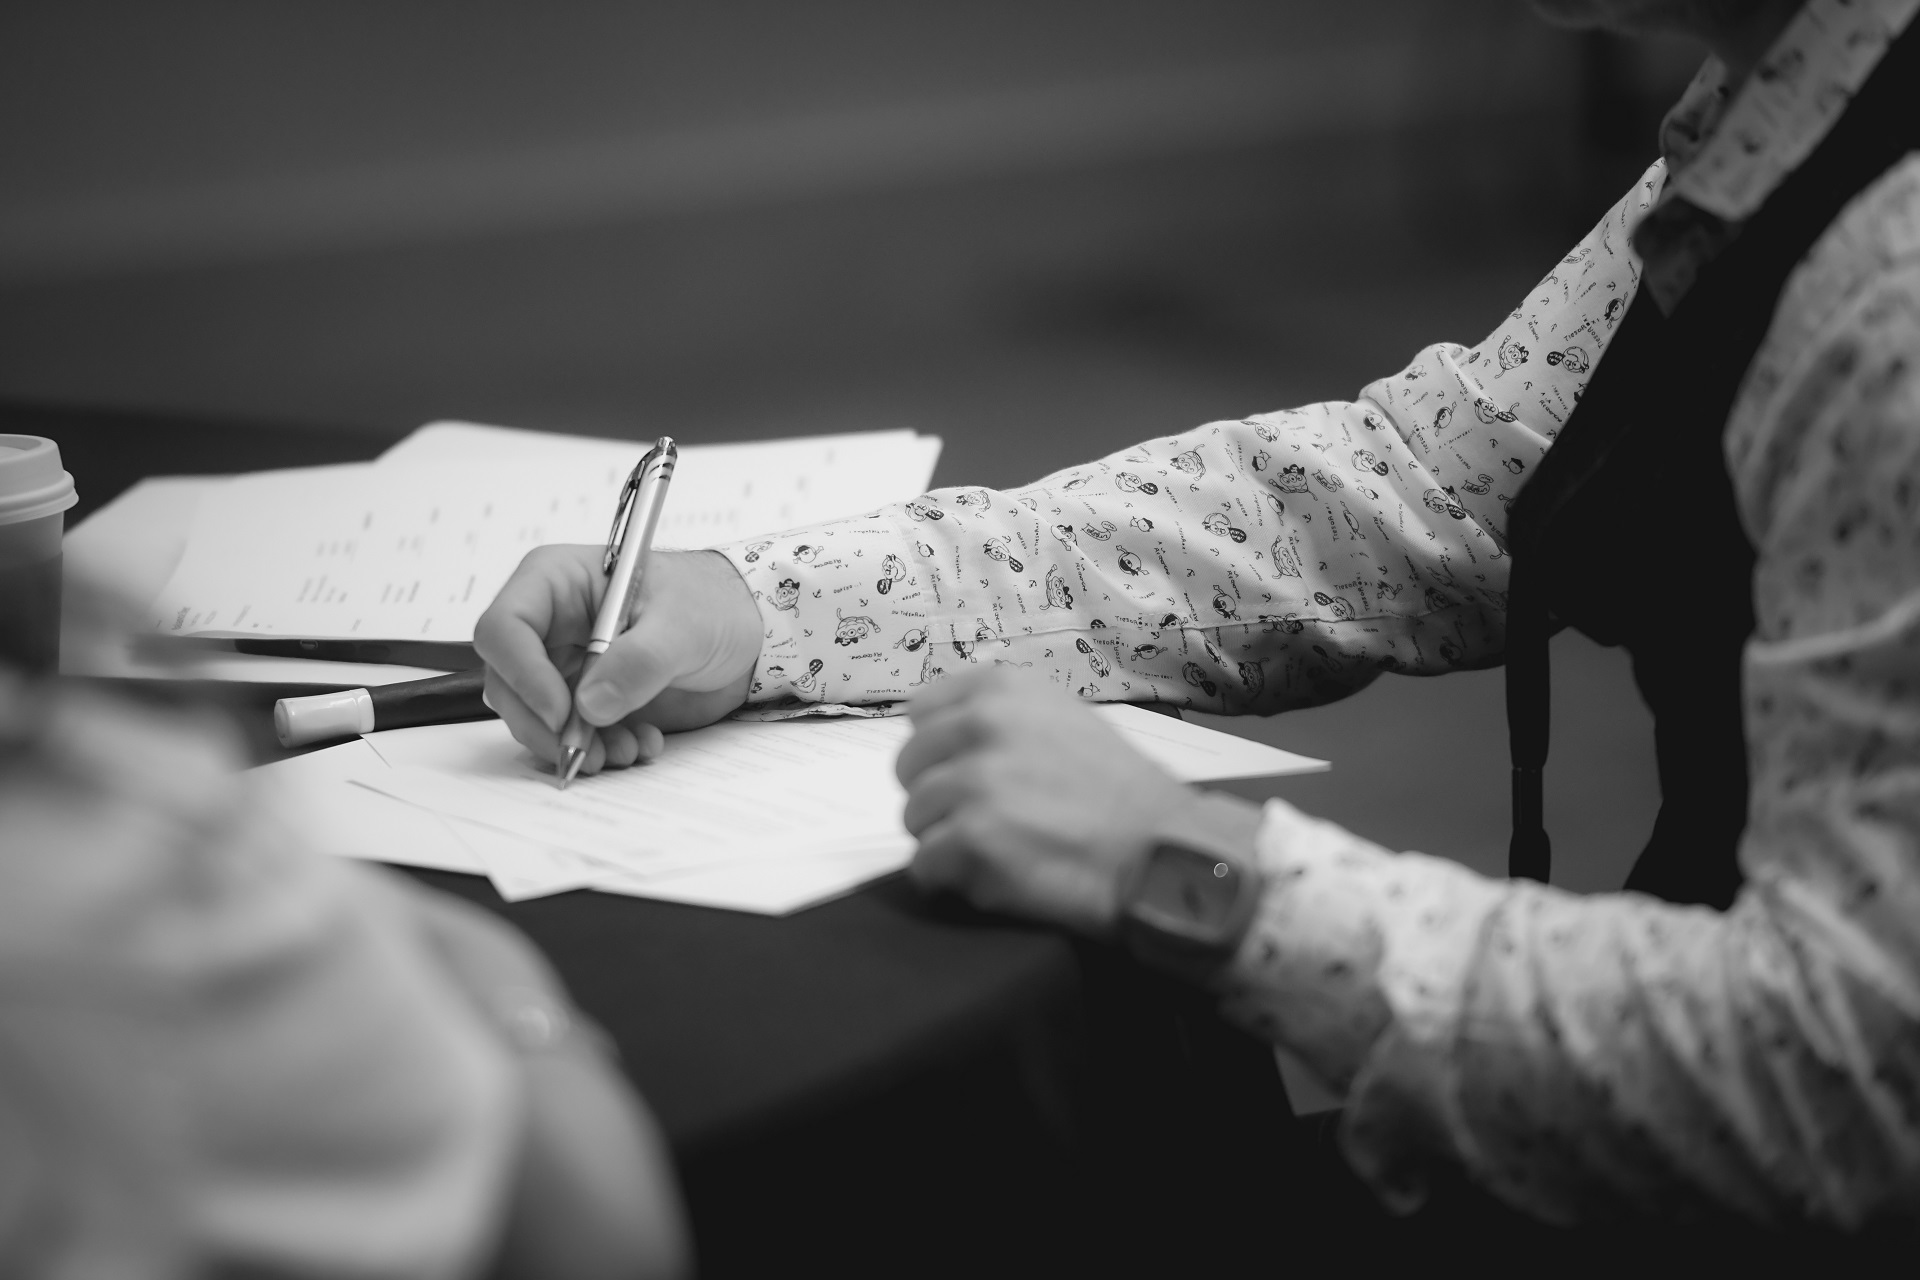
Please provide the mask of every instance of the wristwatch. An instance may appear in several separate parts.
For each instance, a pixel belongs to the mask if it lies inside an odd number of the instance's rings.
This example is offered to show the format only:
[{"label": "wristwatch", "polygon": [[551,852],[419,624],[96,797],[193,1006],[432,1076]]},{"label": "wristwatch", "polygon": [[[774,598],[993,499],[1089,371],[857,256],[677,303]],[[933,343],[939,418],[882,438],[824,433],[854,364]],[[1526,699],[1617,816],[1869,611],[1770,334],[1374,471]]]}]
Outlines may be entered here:
[{"label": "wristwatch", "polygon": [[1262,884],[1244,816],[1229,816],[1221,806],[1238,804],[1225,797],[1202,794],[1181,832],[1160,836],[1135,865],[1122,887],[1119,932],[1124,944],[1144,963],[1196,980],[1203,979],[1230,961],[1250,926],[1260,900]]}]

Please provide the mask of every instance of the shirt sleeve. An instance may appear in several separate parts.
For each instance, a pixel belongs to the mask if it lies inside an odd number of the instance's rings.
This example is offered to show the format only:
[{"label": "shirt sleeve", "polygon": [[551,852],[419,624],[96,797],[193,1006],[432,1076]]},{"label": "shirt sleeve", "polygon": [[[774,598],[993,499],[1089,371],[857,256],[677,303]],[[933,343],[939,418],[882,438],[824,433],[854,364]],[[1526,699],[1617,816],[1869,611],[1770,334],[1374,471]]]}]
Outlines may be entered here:
[{"label": "shirt sleeve", "polygon": [[1628,233],[1658,194],[1665,169],[1657,163],[1489,338],[1475,347],[1435,344],[1397,375],[1369,384],[1357,399],[1252,416],[1145,443],[1019,489],[949,488],[864,516],[723,547],[759,602],[765,633],[751,696],[755,702],[871,704],[909,697],[915,688],[965,664],[993,662],[1033,668],[1087,699],[1171,702],[1210,711],[1267,712],[1328,701],[1362,687],[1384,670],[1425,674],[1498,662],[1504,644],[1506,508],[1563,424],[1634,294],[1639,272]]},{"label": "shirt sleeve", "polygon": [[68,694],[30,715],[0,687],[0,810],[0,1224],[0,1271],[10,1274],[153,1276],[235,1271],[288,1276],[447,1277],[476,1274],[491,1256],[521,1138],[520,1077],[505,1048],[433,957],[399,886],[378,872],[304,853],[292,809],[252,790],[220,737],[170,714]]},{"label": "shirt sleeve", "polygon": [[1260,916],[1224,985],[1229,1012],[1293,1049],[1349,1099],[1343,1139],[1351,1161],[1392,1203],[1417,1203],[1432,1161],[1455,1161],[1508,1202],[1560,1223],[1630,1214],[1859,1226],[1920,1212],[1920,601],[1920,286],[1920,159],[1849,217],[1795,275],[1727,427],[1730,466],[1757,552],[1757,633],[1745,657],[1745,713],[1753,796],[1740,855],[1748,884],[1729,913],[1678,907],[1627,894],[1582,898],[1527,883],[1488,881],[1446,861],[1392,853],[1275,803],[1261,832],[1261,857],[1270,877]]}]

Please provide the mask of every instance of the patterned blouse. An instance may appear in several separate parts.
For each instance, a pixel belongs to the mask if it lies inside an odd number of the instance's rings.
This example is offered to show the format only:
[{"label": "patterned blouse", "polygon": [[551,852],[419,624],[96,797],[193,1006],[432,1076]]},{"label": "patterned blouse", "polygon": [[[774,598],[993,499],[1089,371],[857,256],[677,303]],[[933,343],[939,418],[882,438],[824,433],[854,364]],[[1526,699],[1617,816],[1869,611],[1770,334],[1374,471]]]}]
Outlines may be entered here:
[{"label": "patterned blouse", "polygon": [[[1442,859],[1393,852],[1271,801],[1259,840],[1268,883],[1258,920],[1221,987],[1228,1013],[1294,1051],[1348,1099],[1342,1137],[1350,1160],[1390,1204],[1417,1205],[1431,1161],[1454,1161],[1509,1202],[1554,1222],[1636,1214],[1856,1223],[1920,1212],[1920,155],[1897,166],[1848,206],[1791,277],[1726,426],[1726,456],[1759,567],[1744,692],[1753,799],[1740,855],[1748,886],[1728,913],[1488,879]],[[1503,648],[1506,508],[1567,418],[1641,282],[1669,309],[1712,255],[1825,135],[1920,0],[1811,0],[1737,92],[1710,61],[1667,121],[1661,160],[1483,343],[1434,345],[1358,398],[1204,425],[1011,490],[947,489],[871,515],[725,548],[757,596],[767,631],[753,696],[768,709],[886,703],[966,663],[1025,665],[1089,699],[1173,702],[1210,711],[1269,713],[1344,697],[1385,671],[1428,674],[1498,662]]]}]

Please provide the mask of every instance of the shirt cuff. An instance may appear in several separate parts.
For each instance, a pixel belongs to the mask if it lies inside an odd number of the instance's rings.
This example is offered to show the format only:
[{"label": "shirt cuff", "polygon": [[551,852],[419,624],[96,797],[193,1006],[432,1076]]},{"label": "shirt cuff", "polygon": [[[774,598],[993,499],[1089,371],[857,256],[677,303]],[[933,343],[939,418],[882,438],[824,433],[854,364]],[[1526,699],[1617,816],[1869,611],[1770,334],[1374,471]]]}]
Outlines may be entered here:
[{"label": "shirt cuff", "polygon": [[1414,1208],[1423,1197],[1425,1161],[1433,1150],[1452,1146],[1459,1136],[1453,1045],[1484,918],[1509,890],[1455,863],[1418,854],[1397,854],[1274,799],[1266,807],[1257,847],[1265,886],[1256,920],[1220,983],[1227,1014],[1292,1051],[1347,1103],[1342,1139],[1349,1161],[1391,1206]]},{"label": "shirt cuff", "polygon": [[919,686],[940,675],[937,653],[952,640],[951,628],[938,628],[928,619],[923,582],[926,572],[914,540],[900,529],[889,508],[866,516],[713,548],[728,558],[747,585],[761,613],[763,640],[747,699],[754,704],[884,703],[910,698]]}]

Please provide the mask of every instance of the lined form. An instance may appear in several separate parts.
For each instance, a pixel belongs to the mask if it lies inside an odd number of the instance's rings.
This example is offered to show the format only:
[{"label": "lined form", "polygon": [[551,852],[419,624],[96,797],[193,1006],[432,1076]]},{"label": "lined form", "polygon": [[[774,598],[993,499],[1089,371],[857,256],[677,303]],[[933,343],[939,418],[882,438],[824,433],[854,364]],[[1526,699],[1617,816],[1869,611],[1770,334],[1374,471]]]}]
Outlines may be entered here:
[{"label": "lined form", "polygon": [[670,737],[666,753],[649,765],[579,779],[566,791],[496,724],[492,733],[449,728],[434,740],[415,735],[413,753],[434,758],[432,767],[402,766],[356,776],[357,783],[414,805],[513,835],[542,848],[560,848],[638,883],[731,862],[804,859],[851,849],[888,851],[897,866],[912,849],[899,817],[904,796],[893,774],[893,760],[912,729],[905,718],[766,723],[728,721]]},{"label": "lined form", "polygon": [[[899,821],[905,797],[893,774],[894,760],[913,728],[905,718],[727,722],[667,737],[664,755],[649,765],[578,780],[566,791],[494,721],[393,730],[338,749],[341,765],[275,764],[284,774],[323,767],[334,786],[345,775],[383,802],[400,801],[441,818],[510,900],[579,888],[779,914],[837,895],[907,864],[914,843]],[[1094,708],[1128,743],[1186,782],[1310,772],[1327,767],[1318,761],[1121,703]],[[363,856],[395,857],[395,850],[375,831]]]}]

